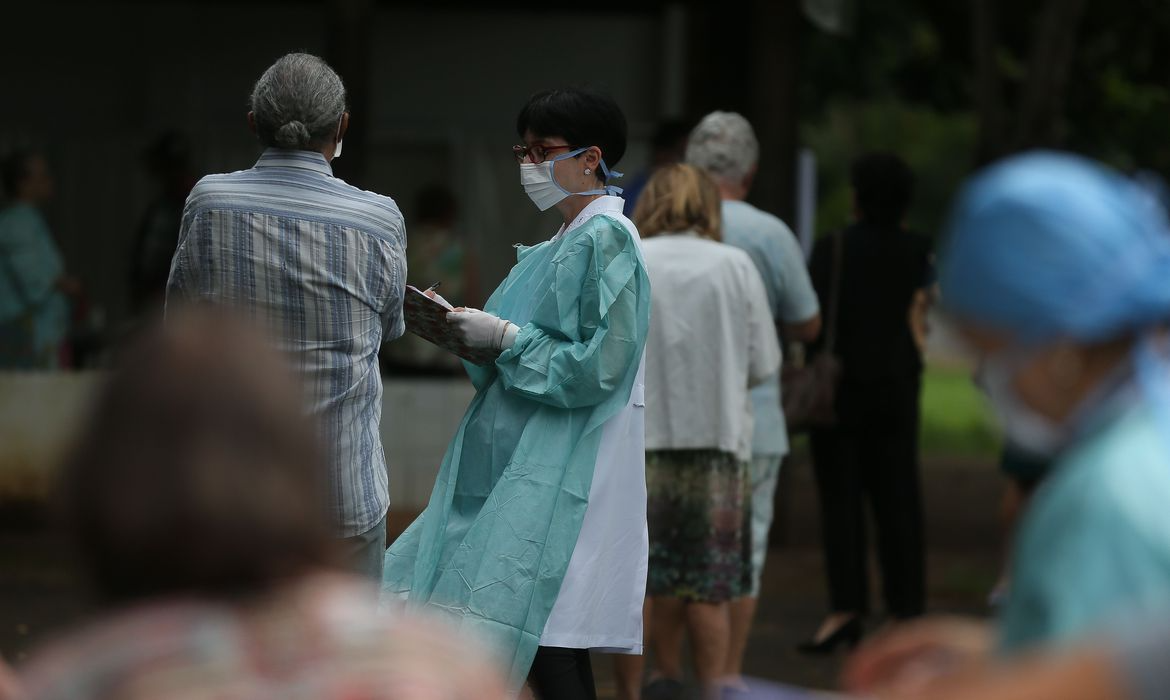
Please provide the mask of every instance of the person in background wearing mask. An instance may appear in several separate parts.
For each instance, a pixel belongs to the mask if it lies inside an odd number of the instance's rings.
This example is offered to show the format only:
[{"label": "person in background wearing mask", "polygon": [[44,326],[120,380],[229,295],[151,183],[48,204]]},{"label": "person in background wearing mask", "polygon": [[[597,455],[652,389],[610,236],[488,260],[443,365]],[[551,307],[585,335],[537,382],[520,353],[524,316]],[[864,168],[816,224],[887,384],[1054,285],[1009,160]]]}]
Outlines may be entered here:
[{"label": "person in background wearing mask", "polygon": [[167,288],[167,313],[186,303],[209,301],[233,306],[265,327],[292,357],[305,382],[307,407],[319,420],[324,443],[331,450],[332,498],[336,534],[343,542],[349,567],[381,581],[389,500],[387,467],[380,437],[382,382],[377,358],[381,343],[401,336],[405,329],[402,309],[406,280],[406,236],[402,214],[392,199],[359,189],[333,177],[330,161],[339,156],[349,120],[345,88],[339,76],[320,58],[293,52],[276,61],[255,83],[247,122],[266,149],[252,169],[201,178],[188,198]]},{"label": "person in background wearing mask", "polygon": [[1170,605],[1170,538],[1166,508],[1170,498],[1170,341],[1165,328],[1170,312],[1170,243],[1165,216],[1156,203],[1133,182],[1088,160],[1069,155],[1041,152],[1014,157],[981,173],[964,189],[954,212],[940,274],[942,298],[981,363],[979,382],[1000,417],[1009,443],[1051,463],[1022,517],[1013,550],[1011,586],[996,625],[952,619],[926,620],[896,628],[858,653],[846,673],[847,686],[861,693],[921,681],[924,668],[970,669],[994,654],[1001,658],[1081,642],[1100,629],[1126,620],[1153,619]]},{"label": "person in background wearing mask", "polygon": [[9,154],[0,165],[0,174],[9,204],[0,214],[0,369],[56,369],[62,366],[61,357],[70,322],[69,298],[81,295],[81,283],[66,274],[62,256],[40,210],[53,198],[55,187],[46,159],[37,152],[21,150]]},{"label": "person in background wearing mask", "polygon": [[621,190],[607,184],[626,148],[626,119],[612,97],[587,90],[561,89],[535,94],[518,114],[517,131],[523,143],[514,147],[522,186],[539,210],[556,209],[564,223],[549,241],[518,250],[518,261],[481,310],[458,308],[447,319],[467,345],[501,352],[492,365],[466,366],[477,391],[445,455],[428,508],[387,551],[384,593],[451,613],[466,633],[482,635],[511,666],[512,684],[518,689],[527,675],[539,699],[578,700],[596,698],[589,649],[634,654],[642,653],[642,608],[646,587],[647,557],[643,352],[649,328],[650,287],[636,226],[622,214]]}]

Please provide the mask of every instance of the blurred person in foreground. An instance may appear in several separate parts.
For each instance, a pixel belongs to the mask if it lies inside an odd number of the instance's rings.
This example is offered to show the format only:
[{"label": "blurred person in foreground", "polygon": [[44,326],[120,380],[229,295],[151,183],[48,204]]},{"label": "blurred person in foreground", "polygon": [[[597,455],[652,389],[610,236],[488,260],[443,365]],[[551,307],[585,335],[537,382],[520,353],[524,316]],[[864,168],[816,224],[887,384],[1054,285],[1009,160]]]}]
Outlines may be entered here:
[{"label": "blurred person in foreground", "polygon": [[0,213],[0,369],[57,369],[61,367],[63,346],[70,326],[70,298],[80,295],[81,285],[77,280],[67,275],[61,253],[41,211],[54,197],[55,184],[45,157],[35,151],[19,150],[8,154],[0,164],[0,176],[8,203]]},{"label": "blurred person in foreground", "polygon": [[549,241],[517,250],[517,263],[481,310],[459,307],[446,317],[455,334],[473,347],[499,353],[493,362],[480,366],[465,363],[477,392],[448,447],[427,509],[387,551],[384,593],[449,613],[464,631],[481,633],[511,664],[510,681],[518,689],[526,677],[542,700],[588,700],[596,697],[589,649],[640,655],[647,560],[643,351],[649,326],[650,291],[636,226],[623,215],[620,189],[608,184],[626,148],[627,120],[610,95],[571,87],[534,94],[517,115],[516,130],[522,143],[514,146],[520,184],[538,210],[556,209],[563,223]]},{"label": "blurred person in foreground", "polygon": [[192,164],[191,146],[187,137],[178,131],[168,131],[157,137],[143,153],[143,163],[156,190],[155,195],[140,221],[132,252],[130,272],[131,309],[138,314],[161,310],[164,301],[171,260],[174,254],[181,226],[185,202],[196,181]]},{"label": "blurred person in foreground", "polygon": [[[759,272],[766,294],[766,302],[774,324],[786,341],[807,343],[817,339],[821,326],[819,306],[802,251],[794,233],[780,219],[744,201],[750,191],[758,167],[759,145],[750,123],[738,113],[716,111],[703,118],[690,135],[686,150],[686,161],[704,170],[719,187],[723,242],[746,251]],[[779,372],[751,390],[754,423],[751,464],[751,587],[731,604],[732,634],[725,674],[729,682],[741,686],[742,666],[760,591],[760,584],[766,557],[781,462],[789,450],[788,432],[782,407]]]},{"label": "blurred person in foreground", "polygon": [[[644,248],[652,289],[651,327],[648,342],[647,404],[654,407],[646,421],[647,474],[650,562],[647,594],[655,663],[644,697],[672,697],[681,690],[683,638],[688,631],[696,676],[705,694],[712,697],[724,681],[732,631],[731,602],[747,593],[752,583],[750,503],[753,419],[748,389],[773,376],[782,360],[764,283],[747,253],[721,242],[719,188],[703,171],[691,165],[677,164],[661,168],[649,181],[635,212],[637,225],[646,238]],[[638,697],[641,657],[631,657],[622,673],[623,697]]]},{"label": "blurred person in foreground", "polygon": [[279,59],[257,80],[252,95],[248,123],[265,149],[253,169],[202,177],[188,197],[168,285],[167,309],[202,300],[226,304],[265,327],[290,357],[306,385],[306,406],[317,417],[330,458],[331,498],[335,535],[342,539],[349,567],[376,580],[381,580],[389,500],[387,467],[380,435],[382,383],[377,356],[382,343],[403,335],[402,304],[406,281],[406,237],[402,215],[392,199],[348,185],[333,176],[330,161],[340,155],[349,120],[345,88],[339,76],[319,57],[294,52]]},{"label": "blurred person in foreground", "polygon": [[991,660],[1080,643],[1102,628],[1157,617],[1170,606],[1170,441],[1170,344],[1165,329],[1170,310],[1170,235],[1163,212],[1135,183],[1091,161],[1069,155],[1040,152],[1012,158],[981,173],[965,187],[954,212],[940,274],[942,298],[964,338],[980,359],[980,383],[1000,418],[1009,443],[1050,464],[1026,506],[1014,544],[1010,587],[998,620],[993,625],[959,619],[934,619],[893,630],[858,653],[845,676],[848,686],[861,692],[906,683],[933,669],[977,669]]},{"label": "blurred person in foreground", "polygon": [[837,304],[836,324],[812,347],[814,352],[835,332],[833,351],[841,362],[842,372],[836,398],[836,424],[810,431],[813,464],[821,510],[823,552],[831,610],[813,636],[798,648],[808,654],[830,653],[839,645],[858,642],[869,607],[867,502],[872,511],[886,613],[896,622],[922,614],[925,604],[925,555],[918,452],[919,402],[923,364],[921,348],[915,337],[915,308],[922,304],[923,290],[934,283],[929,240],[905,229],[904,222],[913,194],[913,173],[899,157],[886,153],[870,153],[857,158],[850,169],[856,221],[844,230],[818,239],[810,263],[812,278],[823,308]]},{"label": "blurred person in foreground", "polygon": [[99,396],[61,475],[64,512],[79,562],[99,605],[96,619],[34,653],[20,671],[19,683],[27,700],[164,700],[182,698],[271,698],[338,699],[506,698],[501,674],[476,649],[427,620],[371,615],[378,590],[368,581],[340,572],[329,506],[328,478],[311,420],[304,415],[293,369],[243,323],[200,310],[150,333],[126,350]]}]

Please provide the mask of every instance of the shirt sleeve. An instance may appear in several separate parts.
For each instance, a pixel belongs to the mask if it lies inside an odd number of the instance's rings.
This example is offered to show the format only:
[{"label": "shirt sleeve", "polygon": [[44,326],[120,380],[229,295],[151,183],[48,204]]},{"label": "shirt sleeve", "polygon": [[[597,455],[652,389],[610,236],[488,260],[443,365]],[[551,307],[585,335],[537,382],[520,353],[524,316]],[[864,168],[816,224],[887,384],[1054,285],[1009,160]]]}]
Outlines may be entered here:
[{"label": "shirt sleeve", "polygon": [[649,326],[649,281],[631,235],[615,225],[605,224],[583,237],[576,250],[560,262],[550,309],[520,329],[514,345],[499,356],[495,364],[506,390],[561,409],[599,405],[621,387],[632,365],[639,361]]},{"label": "shirt sleeve", "polygon": [[405,325],[403,308],[408,270],[407,257],[404,250],[398,247],[383,246],[387,279],[388,279],[384,305],[381,312],[383,334],[382,339],[383,343],[399,338],[405,334]]},{"label": "shirt sleeve", "polygon": [[779,369],[781,361],[781,353],[774,321],[769,310],[764,302],[766,298],[763,281],[754,265],[749,262],[745,266],[741,277],[744,283],[745,302],[748,309],[749,351],[748,377],[750,386],[755,386],[774,375]]},{"label": "shirt sleeve", "polygon": [[798,323],[810,320],[818,314],[820,310],[817,295],[814,289],[802,250],[795,236],[791,232],[786,230],[785,235],[778,237],[779,253],[779,263],[782,282],[782,289],[779,298],[779,321],[787,323]]}]

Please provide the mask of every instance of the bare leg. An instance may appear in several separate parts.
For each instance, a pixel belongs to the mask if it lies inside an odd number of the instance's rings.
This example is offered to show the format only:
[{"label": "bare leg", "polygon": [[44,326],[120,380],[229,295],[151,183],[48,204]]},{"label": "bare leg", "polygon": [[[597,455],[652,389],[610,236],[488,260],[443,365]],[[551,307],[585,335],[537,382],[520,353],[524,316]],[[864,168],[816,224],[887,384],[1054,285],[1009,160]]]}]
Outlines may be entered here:
[{"label": "bare leg", "polygon": [[752,624],[757,607],[758,598],[751,596],[745,596],[733,600],[730,604],[730,637],[729,650],[725,670],[726,682],[737,687],[742,687],[742,666]]},{"label": "bare leg", "polygon": [[672,597],[654,597],[651,615],[652,625],[651,642],[654,653],[654,664],[651,674],[652,678],[663,677],[678,680],[683,676],[681,652],[688,606],[682,600]]},{"label": "bare leg", "polygon": [[706,696],[717,694],[727,661],[731,632],[730,603],[715,604],[705,603],[691,603],[686,606],[686,617],[692,649],[696,676]]},{"label": "bare leg", "polygon": [[645,654],[649,651],[651,640],[651,599],[647,598],[644,603],[643,610],[643,625],[644,651],[643,655],[630,655],[622,654],[614,656],[614,666],[616,679],[618,700],[640,700],[645,663]]}]

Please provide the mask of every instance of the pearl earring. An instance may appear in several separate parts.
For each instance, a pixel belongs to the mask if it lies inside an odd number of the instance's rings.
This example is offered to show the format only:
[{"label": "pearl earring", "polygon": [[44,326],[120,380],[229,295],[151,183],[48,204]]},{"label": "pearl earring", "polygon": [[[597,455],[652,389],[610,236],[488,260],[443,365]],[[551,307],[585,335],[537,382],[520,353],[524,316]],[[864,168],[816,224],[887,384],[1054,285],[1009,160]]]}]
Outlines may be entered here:
[{"label": "pearl earring", "polygon": [[591,174],[592,171],[590,169],[586,168],[584,171],[584,174],[587,175]]}]

